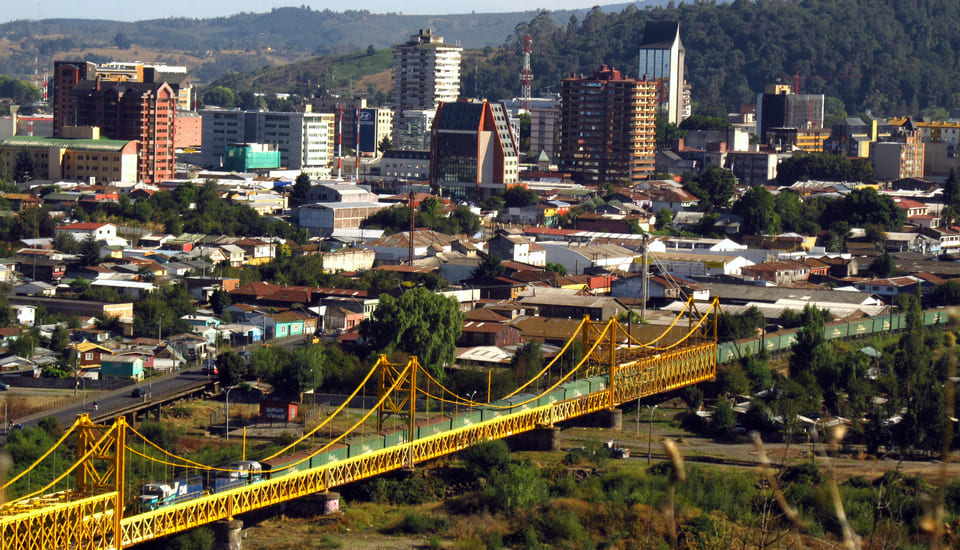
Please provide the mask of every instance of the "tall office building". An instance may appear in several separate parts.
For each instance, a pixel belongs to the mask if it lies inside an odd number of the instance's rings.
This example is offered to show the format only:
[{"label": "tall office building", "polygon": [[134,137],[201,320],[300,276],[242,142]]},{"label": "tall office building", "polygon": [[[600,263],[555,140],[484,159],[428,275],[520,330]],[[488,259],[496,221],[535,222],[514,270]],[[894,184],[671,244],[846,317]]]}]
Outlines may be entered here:
[{"label": "tall office building", "polygon": [[209,165],[220,166],[228,147],[238,143],[252,143],[272,145],[279,151],[281,167],[290,170],[298,170],[314,177],[328,177],[333,159],[333,139],[334,115],[329,113],[220,110],[201,110],[203,119],[202,132],[202,150]]},{"label": "tall office building", "polygon": [[394,46],[393,55],[393,81],[391,97],[396,118],[394,122],[394,144],[399,142],[400,117],[406,110],[435,110],[441,102],[452,102],[458,99],[460,91],[460,65],[462,48],[458,46],[443,45],[443,37],[434,34],[429,29],[421,30],[406,43]]},{"label": "tall office building", "polygon": [[[685,50],[680,38],[679,22],[648,22],[644,30],[643,41],[639,49],[639,70],[638,77],[656,83],[658,104],[661,115],[666,117],[667,122],[679,124],[685,117],[685,95],[689,98],[689,90],[685,82]],[[688,98],[686,104],[690,105]]]},{"label": "tall office building", "polygon": [[763,94],[757,94],[757,132],[761,142],[768,143],[768,134],[769,130],[786,128],[802,130],[823,128],[824,110],[824,94],[796,94],[789,85],[779,84],[767,85]]},{"label": "tall office building", "polygon": [[431,162],[430,173],[431,183],[435,190],[447,196],[462,200],[486,200],[509,184],[518,183],[519,159],[517,149],[517,141],[510,126],[507,110],[502,104],[484,101],[461,100],[454,102],[443,102],[438,109],[431,132]]},{"label": "tall office building", "polygon": [[649,81],[623,78],[619,71],[604,65],[590,77],[578,77],[563,79],[561,87],[561,126],[558,159],[561,172],[570,172],[575,180],[585,184],[620,183],[635,183],[649,176],[654,171],[655,149],[656,84]]}]

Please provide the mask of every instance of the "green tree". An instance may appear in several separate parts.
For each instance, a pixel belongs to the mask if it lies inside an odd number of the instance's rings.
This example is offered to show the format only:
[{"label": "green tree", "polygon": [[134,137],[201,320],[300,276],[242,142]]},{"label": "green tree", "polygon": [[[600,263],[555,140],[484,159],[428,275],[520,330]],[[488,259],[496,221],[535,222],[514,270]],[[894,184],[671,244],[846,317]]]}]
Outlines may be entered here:
[{"label": "green tree", "polygon": [[765,187],[759,186],[748,190],[733,206],[733,212],[743,217],[741,232],[745,235],[775,234],[780,232],[780,218],[775,208],[775,202],[772,194]]},{"label": "green tree", "polygon": [[393,148],[392,138],[388,135],[384,135],[384,136],[381,140],[378,145],[378,150],[381,155]]},{"label": "green tree", "polygon": [[884,254],[875,258],[868,268],[869,272],[875,277],[882,278],[886,278],[895,274],[897,270],[894,259],[888,254]]},{"label": "green tree", "polygon": [[324,352],[322,346],[304,346],[293,353],[289,360],[284,362],[282,366],[274,372],[270,379],[271,384],[282,394],[292,398],[299,397],[301,393],[321,386],[323,379],[322,369]]},{"label": "green tree", "polygon": [[507,269],[502,264],[501,258],[495,254],[487,254],[477,266],[473,270],[471,274],[471,278],[489,278],[498,277],[504,275]]},{"label": "green tree", "polygon": [[934,289],[932,296],[934,303],[941,305],[956,305],[960,304],[960,282],[953,280],[949,280],[937,285]]},{"label": "green tree", "polygon": [[662,208],[656,212],[656,216],[655,229],[659,231],[670,226],[673,221],[674,215],[673,211],[668,208]]},{"label": "green tree", "polygon": [[130,39],[123,33],[117,33],[114,38],[114,43],[117,48],[121,50],[127,50],[132,47],[132,43]]},{"label": "green tree", "polygon": [[210,301],[210,305],[216,315],[222,315],[225,309],[230,306],[232,300],[229,292],[227,292],[221,287],[217,287],[211,294]]},{"label": "green tree", "polygon": [[522,207],[534,205],[539,201],[539,197],[536,192],[522,185],[514,185],[507,188],[503,193],[502,198],[506,207]]},{"label": "green tree", "polygon": [[291,206],[294,207],[299,206],[305,203],[307,199],[307,195],[311,187],[311,181],[310,176],[304,173],[300,173],[297,177],[293,186],[291,197]]},{"label": "green tree", "polygon": [[400,350],[418,357],[420,364],[438,377],[443,377],[443,368],[454,363],[455,357],[455,344],[460,335],[464,316],[455,300],[432,292],[421,287],[407,291],[398,298],[382,295],[378,306],[370,320],[363,322],[361,333],[372,342],[373,347],[387,354]]},{"label": "green tree", "polygon": [[18,183],[24,183],[36,178],[38,176],[32,154],[25,148],[17,154],[15,163],[14,174],[14,180]]},{"label": "green tree", "polygon": [[216,86],[204,92],[203,97],[204,103],[209,106],[218,106],[227,109],[233,108],[235,104],[235,96],[232,90],[228,88],[220,86]]},{"label": "green tree", "polygon": [[55,328],[51,335],[50,342],[50,349],[61,355],[65,352],[70,341],[70,332],[62,326],[58,324]]},{"label": "green tree", "polygon": [[248,368],[243,358],[238,354],[232,351],[228,351],[218,355],[216,362],[220,382],[222,387],[229,387],[239,384],[247,373]]},{"label": "green tree", "polygon": [[788,362],[790,379],[802,386],[811,395],[819,396],[824,386],[835,377],[835,355],[830,345],[826,340],[824,332],[824,325],[827,313],[815,307],[806,306],[803,311],[803,326],[797,333],[796,341],[791,348],[791,355]]},{"label": "green tree", "polygon": [[512,367],[517,380],[526,380],[531,377],[536,375],[541,370],[543,361],[543,355],[542,348],[538,342],[534,340],[529,340],[522,345],[517,351],[513,359]]},{"label": "green tree", "polygon": [[713,412],[710,423],[710,427],[714,437],[720,440],[729,440],[735,438],[736,417],[731,404],[727,399],[719,399]]},{"label": "green tree", "polygon": [[728,207],[734,193],[736,184],[736,177],[732,171],[716,165],[712,165],[703,172],[697,176],[688,179],[685,183],[685,188],[699,199],[699,208],[705,212],[711,212],[715,209],[723,209]]},{"label": "green tree", "polygon": [[656,143],[660,146],[670,146],[673,141],[685,138],[687,133],[686,130],[679,128],[676,124],[667,122],[666,117],[658,115],[655,120],[655,137]]},{"label": "green tree", "polygon": [[942,197],[944,203],[944,207],[941,213],[942,225],[948,226],[960,218],[960,176],[955,168],[951,168],[949,175],[944,184]]}]

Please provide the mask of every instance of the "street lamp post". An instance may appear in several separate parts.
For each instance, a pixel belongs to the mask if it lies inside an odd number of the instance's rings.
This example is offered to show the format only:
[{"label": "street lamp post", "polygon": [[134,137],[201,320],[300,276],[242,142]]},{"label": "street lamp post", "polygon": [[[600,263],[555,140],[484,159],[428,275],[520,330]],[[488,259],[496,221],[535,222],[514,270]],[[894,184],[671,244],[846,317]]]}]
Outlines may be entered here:
[{"label": "street lamp post", "polygon": [[652,454],[652,428],[653,414],[656,409],[658,405],[653,405],[650,410],[649,430],[648,445],[648,466],[651,462]]},{"label": "street lamp post", "polygon": [[640,404],[641,398],[638,394],[637,401],[637,435],[639,438],[640,434],[641,414],[641,409]]},{"label": "street lamp post", "polygon": [[226,419],[225,423],[226,429],[225,434],[226,440],[229,440],[229,393],[238,386],[233,386],[226,388],[225,392],[226,410]]}]

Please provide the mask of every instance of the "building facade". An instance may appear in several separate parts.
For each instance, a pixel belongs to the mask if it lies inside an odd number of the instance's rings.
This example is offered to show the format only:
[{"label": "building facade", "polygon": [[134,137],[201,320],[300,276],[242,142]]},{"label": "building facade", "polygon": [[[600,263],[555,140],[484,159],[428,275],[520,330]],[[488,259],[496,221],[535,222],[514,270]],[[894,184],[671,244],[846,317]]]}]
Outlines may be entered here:
[{"label": "building facade", "polygon": [[14,173],[17,155],[25,150],[32,156],[34,167],[33,179],[91,181],[99,183],[118,182],[132,183],[137,181],[138,167],[137,151],[139,144],[135,141],[96,139],[82,139],[48,138],[24,136],[12,136],[0,142],[0,163],[5,167],[6,173]]},{"label": "building facade", "polygon": [[500,103],[461,100],[454,102],[441,103],[431,131],[431,163],[430,172],[431,184],[439,194],[469,200],[485,200],[508,185],[518,183],[519,160],[517,145],[505,107]]},{"label": "building facade", "polygon": [[289,170],[296,170],[315,177],[328,177],[333,159],[333,132],[335,115],[330,113],[245,111],[229,110],[201,110],[203,141],[202,148],[207,165],[223,167],[227,149],[238,143],[263,144],[275,147],[280,154],[280,166]]},{"label": "building facade", "polygon": [[656,114],[656,86],[653,82],[623,78],[619,71],[604,65],[590,77],[576,77],[563,80],[561,88],[561,124],[558,165],[561,172],[570,172],[577,183],[635,183],[648,177],[654,171],[655,155],[654,121]]},{"label": "building facade", "polygon": [[[460,66],[462,47],[456,46],[444,45],[442,36],[433,35],[430,29],[426,29],[411,37],[409,41],[394,47],[393,56],[393,81],[391,95],[394,110],[398,115],[407,110],[435,110],[441,102],[452,102],[458,98],[460,90]],[[395,130],[394,142],[399,143],[399,137]],[[394,128],[400,128],[399,120],[394,123]]]},{"label": "building facade", "polygon": [[644,32],[643,39],[639,52],[639,77],[655,83],[657,91],[657,103],[660,113],[666,117],[667,122],[678,124],[685,118],[685,112],[689,112],[689,98],[689,90],[685,81],[685,49],[681,41],[678,22],[647,22]]},{"label": "building facade", "polygon": [[[70,108],[65,120],[55,112],[55,131],[57,136],[64,136],[68,127],[99,127],[102,137],[117,140],[137,140],[140,144],[138,155],[138,179],[146,183],[157,183],[174,178],[175,152],[174,142],[177,95],[167,83],[119,82],[106,81],[98,79],[78,82],[70,91]],[[57,123],[66,123],[58,128]]]},{"label": "building facade", "polygon": [[788,85],[774,84],[766,87],[763,93],[757,95],[757,134],[765,144],[769,141],[768,132],[775,129],[789,128],[798,129],[818,129],[823,127],[824,111],[824,94],[796,94]]}]

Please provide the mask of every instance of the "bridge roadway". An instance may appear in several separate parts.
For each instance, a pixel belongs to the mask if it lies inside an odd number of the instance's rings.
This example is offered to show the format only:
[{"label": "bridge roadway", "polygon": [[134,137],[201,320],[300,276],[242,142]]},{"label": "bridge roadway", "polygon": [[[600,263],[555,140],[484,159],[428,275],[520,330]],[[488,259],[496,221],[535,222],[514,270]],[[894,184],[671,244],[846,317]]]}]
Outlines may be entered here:
[{"label": "bridge roadway", "polygon": [[[41,419],[52,416],[57,419],[61,426],[70,426],[79,414],[85,413],[90,415],[93,420],[99,422],[108,422],[119,416],[146,410],[203,392],[214,385],[217,378],[202,373],[200,368],[196,367],[115,390],[98,394],[96,400],[98,407],[97,411],[93,410],[93,399],[90,398],[16,419],[15,422],[28,426],[35,426]],[[133,397],[133,390],[141,388],[148,393],[143,397]]]},{"label": "bridge roadway", "polygon": [[[671,351],[634,359],[614,369],[614,382],[608,388],[561,401],[519,409],[488,420],[407,442],[377,451],[289,474],[136,515],[117,515],[117,502],[127,502],[126,496],[115,490],[75,500],[0,516],[0,550],[25,550],[31,548],[50,548],[117,549],[176,533],[257,509],[313,494],[462,450],[480,441],[503,438],[542,428],[580,416],[610,409],[638,398],[665,392],[714,378],[716,371],[716,342],[708,342],[681,347]],[[120,416],[112,429],[123,432],[125,421]],[[122,449],[124,436],[119,435],[116,444]]]},{"label": "bridge roadway", "polygon": [[[552,429],[556,423],[594,413],[614,410],[618,405],[712,379],[716,376],[717,360],[716,325],[710,333],[700,330],[706,315],[695,325],[691,319],[688,333],[673,344],[662,342],[630,348],[625,329],[612,318],[603,329],[585,318],[566,346],[582,340],[584,356],[575,368],[566,371],[563,387],[556,385],[530,397],[518,396],[479,406],[492,412],[476,422],[428,435],[416,429],[416,397],[424,391],[418,380],[429,375],[413,356],[405,365],[392,365],[383,355],[353,394],[357,395],[379,370],[381,404],[366,415],[382,412],[395,391],[407,398],[391,405],[407,412],[408,431],[395,445],[354,456],[328,454],[321,465],[272,473],[269,479],[143,513],[131,514],[128,506],[133,499],[126,477],[127,453],[139,454],[144,447],[121,415],[111,425],[95,424],[84,414],[69,429],[77,438],[76,462],[61,475],[77,476],[74,490],[51,494],[64,477],[0,510],[0,550],[24,550],[36,548],[111,550],[129,546],[330,489],[459,451],[481,441],[504,438],[541,429]],[[189,459],[172,457],[181,465]],[[330,443],[349,436],[349,430]],[[536,379],[558,360],[554,359]],[[311,457],[326,449],[314,449]]]}]

